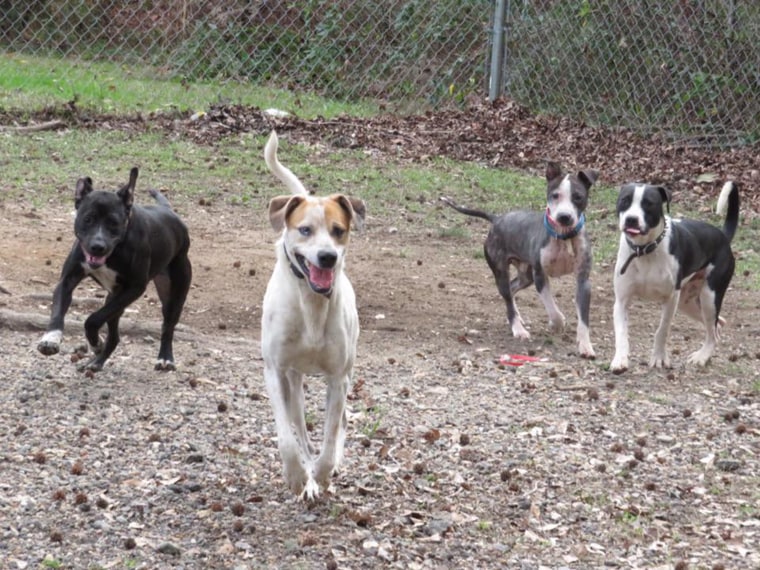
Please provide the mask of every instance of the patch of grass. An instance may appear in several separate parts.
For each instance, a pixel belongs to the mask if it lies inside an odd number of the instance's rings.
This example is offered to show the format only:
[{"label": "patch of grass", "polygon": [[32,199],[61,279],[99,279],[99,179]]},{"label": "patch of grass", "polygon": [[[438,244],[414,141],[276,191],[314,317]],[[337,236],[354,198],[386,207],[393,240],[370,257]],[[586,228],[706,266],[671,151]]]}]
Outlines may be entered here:
[{"label": "patch of grass", "polygon": [[133,66],[71,58],[63,59],[32,56],[10,53],[0,58],[0,107],[28,111],[75,100],[79,106],[103,112],[122,113],[140,111],[147,112],[174,109],[199,111],[219,102],[257,106],[264,109],[273,107],[306,118],[321,116],[328,118],[344,113],[356,116],[377,115],[378,106],[371,102],[347,103],[324,98],[308,93],[294,93],[286,90],[235,81],[213,82],[191,82],[169,77],[161,69],[139,65]]},{"label": "patch of grass", "polygon": [[383,417],[385,416],[385,412],[382,408],[375,406],[375,407],[366,409],[367,416],[367,420],[360,428],[362,433],[368,438],[374,438],[381,426]]},{"label": "patch of grass", "polygon": [[[751,291],[760,291],[760,252],[757,248],[758,238],[760,234],[760,219],[757,218],[744,225],[740,225],[732,243],[732,248],[737,258],[735,273],[733,284],[741,284]],[[720,225],[723,221],[717,221],[716,224]]]},{"label": "patch of grass", "polygon": [[468,239],[470,238],[470,233],[465,227],[461,226],[454,226],[446,228],[440,228],[437,235],[441,238]]},{"label": "patch of grass", "polygon": [[479,522],[478,520],[476,527],[478,531],[485,532],[490,531],[492,527],[492,521],[481,520]]}]

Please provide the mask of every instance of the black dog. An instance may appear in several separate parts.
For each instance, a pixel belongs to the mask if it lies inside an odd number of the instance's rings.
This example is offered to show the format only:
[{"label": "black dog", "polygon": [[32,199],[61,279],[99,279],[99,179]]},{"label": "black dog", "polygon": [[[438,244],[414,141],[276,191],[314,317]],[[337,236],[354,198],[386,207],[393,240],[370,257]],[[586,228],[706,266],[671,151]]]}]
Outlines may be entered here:
[{"label": "black dog", "polygon": [[[132,168],[128,183],[115,193],[104,191],[94,191],[91,177],[81,178],[77,181],[75,196],[76,218],[74,226],[76,240],[64,264],[60,280],[54,291],[51,318],[46,333],[38,344],[38,350],[45,355],[58,354],[63,335],[64,317],[71,303],[73,290],[88,275],[109,292],[104,305],[88,317],[84,324],[86,337],[95,355],[83,368],[94,371],[100,370],[119,342],[118,323],[125,309],[143,294],[149,282],[153,279],[162,305],[163,323],[159,353],[155,368],[159,370],[175,370],[172,345],[175,327],[180,317],[191,282],[192,271],[188,253],[190,242],[187,227],[172,210],[168,200],[156,190],[149,191],[159,205],[144,207],[133,205],[134,191],[139,169]],[[108,329],[105,343],[100,339],[99,332],[105,323]]]}]

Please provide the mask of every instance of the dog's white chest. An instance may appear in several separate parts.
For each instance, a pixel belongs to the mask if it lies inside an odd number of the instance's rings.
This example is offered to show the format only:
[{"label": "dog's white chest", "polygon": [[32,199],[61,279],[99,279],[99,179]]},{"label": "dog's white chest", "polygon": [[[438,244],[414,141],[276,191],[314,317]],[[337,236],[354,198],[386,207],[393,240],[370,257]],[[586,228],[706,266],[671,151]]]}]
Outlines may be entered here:
[{"label": "dog's white chest", "polygon": [[117,272],[105,265],[100,266],[96,269],[92,269],[86,262],[82,264],[85,274],[94,278],[104,289],[110,293],[113,293],[115,288],[118,276]]},{"label": "dog's white chest", "polygon": [[546,275],[550,277],[559,277],[573,272],[576,266],[578,260],[574,245],[574,240],[560,240],[552,239],[541,251],[541,265]]},{"label": "dog's white chest", "polygon": [[672,296],[675,290],[678,271],[678,265],[674,258],[663,250],[639,257],[632,261],[624,274],[618,276],[619,284],[625,286],[633,295],[644,299],[664,302]]}]

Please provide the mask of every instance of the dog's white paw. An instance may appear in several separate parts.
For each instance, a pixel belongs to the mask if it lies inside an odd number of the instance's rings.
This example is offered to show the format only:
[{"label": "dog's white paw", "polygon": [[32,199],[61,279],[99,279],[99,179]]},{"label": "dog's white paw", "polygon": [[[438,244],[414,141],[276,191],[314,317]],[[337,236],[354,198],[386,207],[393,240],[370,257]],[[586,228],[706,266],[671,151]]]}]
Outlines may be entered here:
[{"label": "dog's white paw", "polygon": [[666,354],[653,354],[649,362],[649,368],[671,368],[671,364],[669,359]]},{"label": "dog's white paw", "polygon": [[305,502],[312,502],[316,500],[319,496],[320,488],[317,482],[310,476],[309,476],[300,494],[299,499]]},{"label": "dog's white paw", "polygon": [[60,344],[64,333],[60,330],[54,330],[46,333],[39,342],[37,346],[40,353],[47,356],[59,353],[60,349]]},{"label": "dog's white paw", "polygon": [[176,366],[174,362],[170,360],[157,359],[153,368],[158,371],[176,371]]},{"label": "dog's white paw", "polygon": [[610,371],[616,374],[619,374],[626,371],[629,367],[628,358],[627,356],[619,355],[616,354],[613,359],[610,365]]},{"label": "dog's white paw", "polygon": [[564,331],[566,321],[564,316],[562,313],[558,313],[552,316],[551,315],[549,322],[551,332],[558,333]]},{"label": "dog's white paw", "polygon": [[700,367],[704,367],[709,361],[712,355],[712,350],[706,350],[703,348],[689,355],[687,360],[689,364],[695,365]]},{"label": "dog's white paw", "polygon": [[522,322],[522,319],[518,317],[512,325],[512,333],[515,338],[528,339],[530,338],[530,334],[525,328]]},{"label": "dog's white paw", "polygon": [[595,358],[595,353],[590,343],[579,342],[578,347],[579,354],[582,358],[594,360]]}]

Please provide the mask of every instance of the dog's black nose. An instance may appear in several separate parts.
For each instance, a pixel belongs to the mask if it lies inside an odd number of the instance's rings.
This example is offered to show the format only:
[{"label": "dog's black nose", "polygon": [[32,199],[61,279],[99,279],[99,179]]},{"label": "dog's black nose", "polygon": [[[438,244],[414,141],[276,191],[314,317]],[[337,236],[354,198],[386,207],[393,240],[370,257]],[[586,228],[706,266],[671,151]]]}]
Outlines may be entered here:
[{"label": "dog's black nose", "polygon": [[107,248],[105,244],[100,242],[92,242],[88,245],[88,249],[91,254],[95,256],[100,256],[106,253]]},{"label": "dog's black nose", "polygon": [[332,268],[335,266],[338,257],[336,253],[332,251],[320,251],[317,256],[320,268]]},{"label": "dog's black nose", "polygon": [[638,228],[639,225],[639,221],[637,217],[626,217],[624,222],[624,226],[627,228]]},{"label": "dog's black nose", "polygon": [[571,225],[573,220],[571,215],[567,214],[561,214],[557,216],[556,220],[561,226],[565,226],[566,227]]}]

